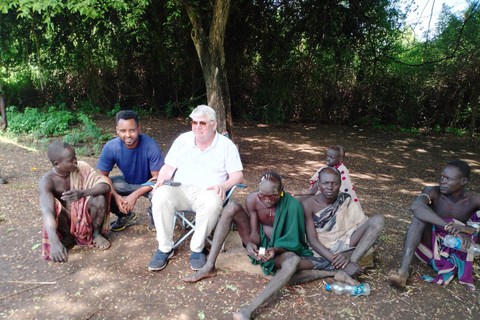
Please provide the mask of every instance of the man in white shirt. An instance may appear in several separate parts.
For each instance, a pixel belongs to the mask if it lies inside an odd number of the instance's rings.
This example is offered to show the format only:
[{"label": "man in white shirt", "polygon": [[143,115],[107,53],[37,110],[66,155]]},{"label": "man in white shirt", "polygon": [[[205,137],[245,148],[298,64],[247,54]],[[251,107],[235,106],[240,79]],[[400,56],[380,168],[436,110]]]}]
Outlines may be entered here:
[{"label": "man in white shirt", "polygon": [[[148,267],[150,271],[158,271],[165,267],[169,258],[173,256],[173,226],[175,210],[192,210],[196,212],[196,225],[190,245],[191,252],[190,263],[192,270],[198,270],[206,263],[206,256],[203,250],[206,237],[211,233],[217,222],[221,212],[226,192],[239,183],[243,182],[243,169],[238,150],[231,140],[216,132],[217,123],[215,110],[205,105],[199,105],[191,114],[192,131],[180,135],[174,142],[165,160],[165,164],[160,171],[157,182],[153,188],[152,208],[159,246],[152,258]],[[165,180],[169,180],[175,174],[174,180],[182,184],[177,186],[163,184]]]}]

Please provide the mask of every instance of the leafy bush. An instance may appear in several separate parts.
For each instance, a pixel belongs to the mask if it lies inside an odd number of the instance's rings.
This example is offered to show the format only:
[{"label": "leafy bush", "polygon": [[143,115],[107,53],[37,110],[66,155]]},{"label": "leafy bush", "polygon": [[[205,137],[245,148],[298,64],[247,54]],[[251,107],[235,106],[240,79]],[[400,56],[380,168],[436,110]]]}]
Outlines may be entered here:
[{"label": "leafy bush", "polygon": [[24,113],[19,112],[15,106],[8,107],[8,130],[16,134],[26,133],[27,134],[33,134],[36,136],[59,136],[67,133],[69,126],[75,123],[76,117],[71,112],[64,110],[58,110],[53,106],[43,110],[39,109],[29,108],[30,107],[25,108]]},{"label": "leafy bush", "polygon": [[452,133],[458,136],[461,136],[468,133],[466,130],[457,128],[449,127],[445,129],[446,134],[447,133]]},{"label": "leafy bush", "polygon": [[79,114],[79,119],[84,125],[80,128],[72,130],[66,134],[63,140],[69,144],[74,145],[78,143],[95,142],[101,142],[109,140],[112,138],[110,134],[103,134],[102,132],[91,119],[91,117],[87,115],[83,114]]},{"label": "leafy bush", "polygon": [[[65,110],[65,105],[63,104],[57,107],[51,106],[44,109],[25,108],[24,112],[19,112],[18,108],[14,106],[8,107],[8,127],[7,131],[15,135],[24,134],[31,137],[37,143],[44,145],[48,145],[48,138],[60,136],[64,136],[62,140],[75,146],[76,144],[85,143],[90,145],[94,153],[99,153],[101,150],[101,145],[106,141],[112,138],[110,134],[104,134],[96,125],[88,115],[81,113],[75,114],[69,111]],[[88,145],[86,145],[77,149],[77,154],[82,155],[87,154]],[[81,127],[72,129],[73,125],[81,124]]]}]

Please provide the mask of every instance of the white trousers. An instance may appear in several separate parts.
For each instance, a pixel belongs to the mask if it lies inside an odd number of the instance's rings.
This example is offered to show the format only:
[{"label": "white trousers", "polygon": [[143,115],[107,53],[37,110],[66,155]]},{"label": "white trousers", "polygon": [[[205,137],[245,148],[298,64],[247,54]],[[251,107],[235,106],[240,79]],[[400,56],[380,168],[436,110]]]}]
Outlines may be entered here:
[{"label": "white trousers", "polygon": [[197,187],[180,185],[181,186],[172,186],[164,185],[155,190],[152,199],[152,212],[156,228],[157,240],[159,244],[159,250],[165,253],[171,251],[174,244],[173,235],[174,211],[191,210],[196,212],[195,230],[191,239],[190,248],[192,252],[201,252],[204,248],[206,236],[207,238],[215,226],[221,213],[223,206],[223,202],[221,198],[215,191]]}]

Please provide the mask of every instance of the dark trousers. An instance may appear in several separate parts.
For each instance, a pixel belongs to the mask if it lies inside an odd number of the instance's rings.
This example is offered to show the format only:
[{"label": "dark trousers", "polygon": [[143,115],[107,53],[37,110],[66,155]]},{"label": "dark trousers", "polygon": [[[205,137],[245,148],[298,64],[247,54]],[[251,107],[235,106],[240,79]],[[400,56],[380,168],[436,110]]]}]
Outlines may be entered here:
[{"label": "dark trousers", "polygon": [[[125,196],[129,195],[141,187],[141,184],[130,184],[126,182],[122,176],[115,176],[111,178],[114,188],[119,195]],[[110,211],[119,217],[123,217],[127,215],[123,213],[119,210],[114,198],[112,196],[110,206]],[[148,198],[150,205],[147,209],[149,216],[152,216],[152,192],[150,191],[142,195]]]}]

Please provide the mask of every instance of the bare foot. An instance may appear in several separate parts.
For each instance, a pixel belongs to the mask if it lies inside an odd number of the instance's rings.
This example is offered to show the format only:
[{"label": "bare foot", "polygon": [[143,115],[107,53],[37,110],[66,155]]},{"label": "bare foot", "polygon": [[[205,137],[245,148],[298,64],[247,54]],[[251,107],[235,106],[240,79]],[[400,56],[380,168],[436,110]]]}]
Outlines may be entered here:
[{"label": "bare foot", "polygon": [[247,315],[242,312],[244,311],[240,311],[233,314],[233,319],[236,320],[248,320],[250,319]]},{"label": "bare foot", "polygon": [[334,279],[337,281],[345,283],[356,286],[360,285],[360,282],[357,280],[348,275],[344,270],[341,269],[335,274]]},{"label": "bare foot", "polygon": [[388,279],[390,283],[398,287],[405,287],[409,274],[407,272],[406,275],[403,271],[399,270],[390,270],[389,274],[388,275]]},{"label": "bare foot", "polygon": [[100,250],[105,250],[109,248],[110,246],[110,242],[102,236],[100,235],[96,236],[94,236],[93,242],[96,248]]},{"label": "bare foot", "polygon": [[182,279],[184,282],[193,283],[205,278],[215,277],[217,274],[217,270],[214,268],[210,270],[203,270],[203,268],[193,274],[186,277]]}]

